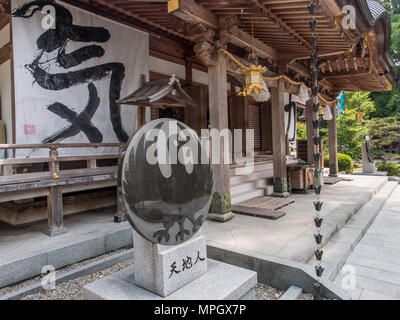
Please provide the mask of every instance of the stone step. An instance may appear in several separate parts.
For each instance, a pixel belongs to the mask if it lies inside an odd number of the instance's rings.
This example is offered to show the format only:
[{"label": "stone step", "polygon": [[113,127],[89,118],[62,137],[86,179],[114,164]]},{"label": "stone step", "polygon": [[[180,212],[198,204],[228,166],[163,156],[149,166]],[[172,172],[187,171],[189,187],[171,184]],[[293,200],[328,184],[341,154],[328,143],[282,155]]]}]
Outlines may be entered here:
[{"label": "stone step", "polygon": [[300,288],[295,286],[291,286],[279,299],[280,300],[298,300],[298,299],[301,295],[303,293],[303,289]]},{"label": "stone step", "polygon": [[[346,261],[357,245],[364,236],[369,228],[384,206],[387,201],[399,184],[396,182],[389,182],[366,204],[337,232],[330,238],[329,242],[324,245],[322,250],[324,251],[323,262],[323,266],[326,270],[324,275],[332,281],[336,278]],[[307,263],[310,265],[315,265],[316,261],[315,256]]]},{"label": "stone step", "polygon": [[[272,170],[273,166],[273,165],[272,161],[264,161],[262,162],[258,162],[254,164],[254,167],[253,172],[258,172],[266,170]],[[237,169],[241,169],[245,167],[241,166],[231,166],[230,170],[230,174],[231,176],[235,176],[238,174]]]},{"label": "stone step", "polygon": [[265,194],[265,189],[263,188],[261,189],[256,189],[250,192],[242,193],[244,194],[239,194],[231,198],[232,205],[238,204],[246,201],[252,199],[266,195]]},{"label": "stone step", "polygon": [[[389,183],[387,179],[380,178],[379,183],[375,186],[373,190],[367,193],[362,193],[350,196],[343,202],[347,204],[339,206],[330,211],[328,215],[324,216],[324,220],[321,233],[323,234],[322,246],[325,246],[333,236],[349,222],[352,217],[358,212],[384,188]],[[288,243],[276,253],[277,256],[283,258],[296,261],[307,264],[314,257],[314,253],[316,246],[313,235],[315,234],[315,226],[313,225],[308,228],[300,235],[295,239]]]},{"label": "stone step", "polygon": [[231,187],[242,184],[243,183],[260,179],[269,179],[272,183],[273,175],[273,171],[271,167],[269,170],[255,172],[249,175],[239,176],[231,176],[230,181],[230,183]]},{"label": "stone step", "polygon": [[234,196],[242,194],[244,193],[253,191],[257,189],[265,189],[267,186],[267,179],[260,179],[256,180],[250,181],[240,184],[231,187],[231,197],[236,197]]}]

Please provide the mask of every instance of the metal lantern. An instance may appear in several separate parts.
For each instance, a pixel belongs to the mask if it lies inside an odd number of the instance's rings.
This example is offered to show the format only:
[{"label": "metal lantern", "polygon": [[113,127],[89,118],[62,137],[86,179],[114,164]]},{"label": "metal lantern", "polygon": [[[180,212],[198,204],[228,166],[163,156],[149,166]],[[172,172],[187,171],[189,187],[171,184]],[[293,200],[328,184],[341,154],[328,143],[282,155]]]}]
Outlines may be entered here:
[{"label": "metal lantern", "polygon": [[245,76],[245,87],[243,91],[242,90],[241,95],[245,96],[254,95],[258,95],[262,92],[260,91],[265,91],[263,76],[262,74],[267,71],[267,68],[260,65],[252,64],[251,63],[250,67],[243,68],[243,72]]}]

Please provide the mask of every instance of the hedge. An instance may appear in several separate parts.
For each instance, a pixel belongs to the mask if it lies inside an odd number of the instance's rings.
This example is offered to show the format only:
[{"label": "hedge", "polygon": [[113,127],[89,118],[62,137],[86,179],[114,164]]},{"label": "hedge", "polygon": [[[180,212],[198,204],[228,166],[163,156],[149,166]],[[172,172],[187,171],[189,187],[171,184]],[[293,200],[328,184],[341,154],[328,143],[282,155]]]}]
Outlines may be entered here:
[{"label": "hedge", "polygon": [[[353,173],[354,169],[354,164],[352,159],[350,156],[343,154],[338,154],[338,158],[339,172],[343,172],[343,171],[349,174]],[[328,169],[330,164],[329,161],[329,155],[326,155],[324,159],[325,167],[328,167]]]},{"label": "hedge", "polygon": [[390,163],[383,162],[378,165],[377,170],[380,171],[384,172],[388,172],[388,175],[394,177],[398,177],[399,175],[400,170],[398,165]]}]

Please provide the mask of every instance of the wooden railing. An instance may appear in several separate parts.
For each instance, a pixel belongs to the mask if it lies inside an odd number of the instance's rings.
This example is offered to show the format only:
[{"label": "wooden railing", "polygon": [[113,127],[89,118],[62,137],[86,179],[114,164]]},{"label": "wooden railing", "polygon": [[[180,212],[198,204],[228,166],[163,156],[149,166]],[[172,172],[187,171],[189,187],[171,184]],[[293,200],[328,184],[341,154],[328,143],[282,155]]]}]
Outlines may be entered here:
[{"label": "wooden railing", "polygon": [[[0,178],[0,202],[18,200],[42,196],[47,196],[48,226],[50,235],[55,235],[63,232],[63,219],[62,194],[65,193],[100,188],[107,186],[116,186],[119,156],[124,145],[117,143],[91,144],[78,143],[76,144],[0,144],[0,150],[39,149],[49,149],[49,157],[36,157],[22,158],[0,159],[0,163],[2,175]],[[59,156],[59,149],[67,149],[85,148],[87,149],[100,148],[116,148],[115,153],[94,155],[94,154],[71,156]],[[79,163],[87,163],[76,168],[61,170],[60,163]],[[30,172],[26,170],[28,166],[36,166],[35,172]],[[108,160],[115,160],[108,164],[103,163]],[[97,164],[103,160],[101,167]],[[117,215],[121,215],[118,209]],[[115,221],[120,219],[116,216]],[[22,168],[24,172],[19,172]]]}]

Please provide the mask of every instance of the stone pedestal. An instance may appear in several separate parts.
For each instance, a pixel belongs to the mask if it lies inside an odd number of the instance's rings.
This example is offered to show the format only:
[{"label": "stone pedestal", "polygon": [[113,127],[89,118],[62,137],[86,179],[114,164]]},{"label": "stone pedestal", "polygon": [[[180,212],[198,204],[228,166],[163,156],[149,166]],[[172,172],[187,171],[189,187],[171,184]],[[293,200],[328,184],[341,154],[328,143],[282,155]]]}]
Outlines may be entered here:
[{"label": "stone pedestal", "polygon": [[121,271],[87,285],[83,289],[85,298],[89,300],[212,300],[254,300],[254,288],[257,283],[257,273],[252,271],[212,260],[207,259],[206,240],[201,232],[191,239],[183,244],[171,247],[152,244],[134,232],[134,266]]},{"label": "stone pedestal", "polygon": [[83,289],[83,295],[85,299],[90,300],[201,300],[215,301],[228,300],[255,300],[254,289],[257,283],[257,276],[256,272],[208,259],[208,272],[199,278],[164,298],[140,287],[135,284],[135,271],[133,267],[129,267],[121,271],[86,285]]},{"label": "stone pedestal", "polygon": [[200,233],[193,238],[181,245],[171,247],[153,244],[134,232],[133,240],[134,242],[134,256],[138,258],[134,260],[135,280],[135,284],[160,296],[165,297],[186,285],[204,274],[208,272],[207,263],[206,238]]},{"label": "stone pedestal", "polygon": [[375,174],[376,172],[375,164],[370,162],[369,160],[367,148],[366,144],[364,143],[362,147],[362,160],[363,174]]}]

